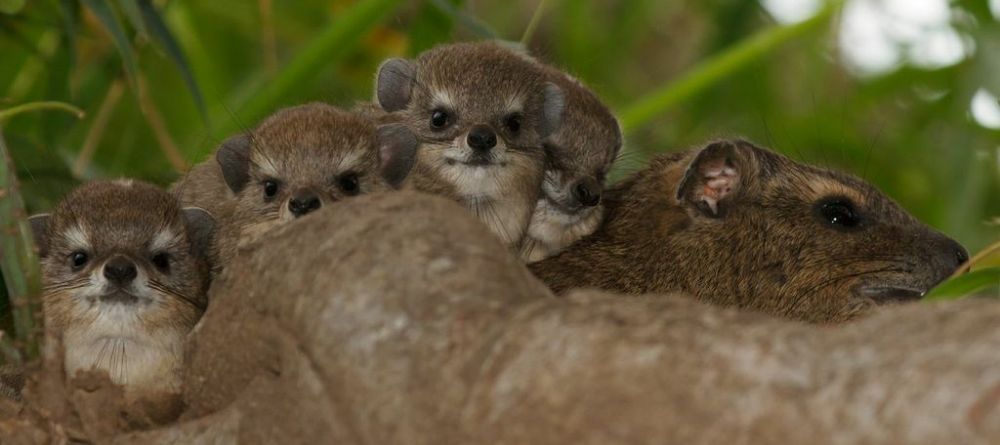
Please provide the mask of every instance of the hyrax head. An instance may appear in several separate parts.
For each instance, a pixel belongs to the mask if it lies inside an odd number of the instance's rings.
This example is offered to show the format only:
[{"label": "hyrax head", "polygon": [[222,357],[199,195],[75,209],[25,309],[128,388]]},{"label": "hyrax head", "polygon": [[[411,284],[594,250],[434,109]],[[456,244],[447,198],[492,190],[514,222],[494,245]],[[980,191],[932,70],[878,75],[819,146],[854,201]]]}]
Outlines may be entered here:
[{"label": "hyrax head", "polygon": [[562,213],[575,214],[588,209],[593,210],[599,205],[606,177],[622,146],[622,133],[617,119],[596,95],[579,82],[552,68],[548,68],[551,79],[561,87],[564,92],[566,106],[559,129],[549,136],[545,142],[548,163],[543,188],[544,198],[553,207]]},{"label": "hyrax head", "polygon": [[181,208],[175,198],[153,185],[133,180],[91,182],[79,187],[64,198],[52,213],[33,216],[30,220],[42,261],[45,310],[48,319],[59,328],[93,329],[107,331],[96,335],[129,335],[132,329],[153,329],[158,326],[191,327],[204,307],[208,276],[207,256],[215,221],[206,211],[196,208]]},{"label": "hyrax head", "polygon": [[314,103],[284,109],[267,118],[254,131],[226,140],[218,151],[216,157],[226,183],[236,196],[235,223],[246,228],[265,228],[303,216],[335,201],[362,194],[392,189],[399,186],[413,165],[417,143],[410,132],[398,124],[377,127],[372,120],[325,104]]},{"label": "hyrax head", "polygon": [[376,96],[378,104],[386,111],[395,114],[422,142],[420,160],[444,176],[460,183],[465,173],[482,169],[522,171],[531,170],[540,175],[544,167],[543,139],[558,129],[563,108],[563,95],[559,87],[549,82],[537,66],[513,51],[491,42],[443,45],[423,53],[416,60],[390,59],[381,66],[377,75]]},{"label": "hyrax head", "polygon": [[957,242],[919,222],[883,193],[858,178],[798,163],[742,140],[714,142],[694,154],[686,166],[665,178],[675,186],[673,196],[686,218],[670,218],[673,243],[669,248],[676,254],[670,263],[688,291],[710,299],[725,295],[737,299],[731,303],[807,320],[835,321],[849,318],[874,305],[920,299],[923,294],[950,275],[968,258],[966,250]]}]

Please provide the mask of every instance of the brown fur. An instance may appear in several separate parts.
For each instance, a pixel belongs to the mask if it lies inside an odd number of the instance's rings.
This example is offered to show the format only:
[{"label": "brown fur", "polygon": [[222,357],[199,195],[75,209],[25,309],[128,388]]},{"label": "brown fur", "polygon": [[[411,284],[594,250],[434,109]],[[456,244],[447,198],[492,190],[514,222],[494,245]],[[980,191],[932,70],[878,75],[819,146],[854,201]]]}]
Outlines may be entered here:
[{"label": "brown fur", "polygon": [[[313,103],[284,109],[267,118],[255,129],[248,133],[249,155],[248,180],[241,190],[235,192],[226,185],[222,166],[215,157],[195,167],[185,179],[173,188],[183,202],[214,209],[220,216],[221,226],[216,245],[216,270],[228,263],[239,247],[255,240],[273,227],[296,218],[289,211],[288,201],[301,191],[313,192],[324,205],[355,195],[390,190],[392,186],[379,174],[380,160],[376,122],[362,114],[346,112],[327,104]],[[269,198],[264,195],[264,183],[268,180],[275,180],[280,184],[277,195]],[[357,192],[344,189],[339,180],[348,176],[357,177]]]},{"label": "brown fur", "polygon": [[[182,209],[174,197],[152,185],[132,180],[94,182],[83,185],[66,196],[50,215],[35,216],[31,219],[42,254],[43,298],[46,325],[62,337],[65,345],[66,371],[69,376],[92,367],[108,372],[113,382],[123,385],[129,397],[161,396],[174,397],[179,394],[179,378],[184,339],[204,310],[208,279],[206,256],[208,241],[199,227],[190,210]],[[127,287],[118,288],[104,277],[109,261],[124,258],[134,265],[138,275]],[[131,295],[131,302],[119,302],[107,295]],[[73,265],[75,254],[84,254],[87,259],[83,265]],[[157,255],[166,255],[166,269],[157,265]],[[199,208],[194,213],[205,215]]]},{"label": "brown fur", "polygon": [[550,81],[558,85],[564,93],[566,104],[559,129],[545,140],[547,164],[541,196],[536,205],[531,222],[521,248],[522,258],[530,262],[538,261],[557,253],[574,242],[596,230],[602,218],[603,204],[587,206],[574,195],[574,187],[585,184],[599,197],[604,185],[606,176],[623,143],[619,122],[603,102],[580,81],[553,67],[539,64]]},{"label": "brown fur", "polygon": [[[559,293],[575,287],[595,287],[633,294],[681,291],[716,304],[748,308],[786,317],[812,321],[838,321],[850,319],[900,294],[894,291],[873,299],[857,293],[859,286],[902,288],[922,293],[948,276],[963,259],[964,249],[954,241],[920,223],[874,187],[854,177],[801,164],[743,141],[726,141],[710,144],[707,149],[658,156],[648,167],[612,188],[606,196],[607,219],[600,229],[557,256],[532,265],[533,272]],[[724,163],[739,172],[739,181],[718,204],[718,215],[713,217],[706,202],[677,197],[682,179],[704,167],[691,162],[708,151],[725,154]],[[840,229],[823,220],[817,212],[817,200],[839,195],[855,203],[863,223],[852,229]],[[711,193],[709,189],[693,188],[695,193]]]},{"label": "brown fur", "polygon": [[[536,66],[511,50],[492,42],[443,45],[423,53],[414,61],[389,60],[380,70],[377,95],[380,105],[391,114],[388,118],[404,124],[414,132],[422,143],[414,170],[409,179],[409,188],[448,197],[463,204],[472,211],[509,247],[516,248],[522,239],[538,196],[544,171],[543,138],[557,128],[562,102],[558,88],[546,84],[544,73]],[[484,125],[496,134],[498,144],[492,150],[493,164],[486,167],[473,167],[465,164],[471,157],[467,142],[472,127]],[[449,113],[451,121],[446,128],[435,130],[430,125],[432,113],[440,109]],[[504,120],[513,113],[519,113],[523,120],[519,132],[508,131]]]}]

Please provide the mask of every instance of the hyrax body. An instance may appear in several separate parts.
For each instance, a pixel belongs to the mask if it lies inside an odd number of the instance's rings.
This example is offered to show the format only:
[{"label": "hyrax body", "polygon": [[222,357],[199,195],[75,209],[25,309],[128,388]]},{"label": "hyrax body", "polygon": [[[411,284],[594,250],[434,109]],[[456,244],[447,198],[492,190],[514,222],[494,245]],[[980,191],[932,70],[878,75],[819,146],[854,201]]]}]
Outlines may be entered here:
[{"label": "hyrax body", "polygon": [[712,303],[751,309],[802,320],[827,322],[850,319],[882,303],[916,300],[967,260],[967,252],[956,242],[922,224],[877,189],[854,177],[805,165],[740,140],[715,142],[700,150],[660,156],[646,168],[606,192],[606,219],[597,231],[556,256],[532,265],[532,270],[558,294],[572,287],[594,287],[634,294],[683,292]]},{"label": "hyrax body", "polygon": [[378,105],[388,113],[388,120],[403,123],[415,133],[421,144],[413,172],[407,185],[420,191],[447,196],[461,203],[475,214],[510,248],[518,249],[539,196],[545,169],[544,139],[558,129],[563,109],[563,94],[559,87],[548,81],[543,71],[535,64],[513,51],[491,42],[442,45],[423,53],[415,60],[392,59],[382,64],[377,75],[376,96]]},{"label": "hyrax body", "polygon": [[220,229],[217,239],[216,266],[221,267],[233,256],[239,247],[255,240],[271,228],[310,213],[337,200],[366,193],[389,190],[399,186],[413,165],[417,141],[406,128],[397,124],[378,126],[372,119],[325,104],[313,103],[284,109],[264,120],[256,129],[225,141],[216,153],[215,158],[195,167],[174,189],[184,203],[206,207],[220,215]]},{"label": "hyrax body", "polygon": [[89,182],[67,195],[52,213],[34,216],[31,221],[42,260],[43,301],[46,324],[61,336],[65,352],[64,363],[66,374],[72,377],[77,371],[94,369],[106,371],[113,382],[124,386],[127,398],[154,397],[179,394],[184,339],[204,311],[209,272],[206,257],[215,221],[203,210],[195,208],[182,209],[174,197],[154,186],[136,180]]},{"label": "hyrax body", "polygon": [[521,257],[528,262],[535,262],[553,255],[597,229],[604,214],[601,200],[606,176],[622,146],[622,135],[617,119],[595,94],[579,81],[552,67],[540,65],[548,79],[560,87],[565,97],[565,107],[559,129],[548,136],[545,141],[547,163],[541,195],[537,202],[525,237],[521,246]]}]

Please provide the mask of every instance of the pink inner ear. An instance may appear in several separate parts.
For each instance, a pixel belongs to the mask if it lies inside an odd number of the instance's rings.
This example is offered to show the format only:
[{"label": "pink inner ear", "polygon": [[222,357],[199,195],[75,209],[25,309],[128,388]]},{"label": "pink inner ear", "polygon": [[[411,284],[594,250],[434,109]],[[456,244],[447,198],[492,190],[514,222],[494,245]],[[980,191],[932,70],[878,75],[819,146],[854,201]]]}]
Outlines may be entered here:
[{"label": "pink inner ear", "polygon": [[701,191],[700,199],[707,204],[713,214],[718,214],[718,202],[730,194],[736,186],[739,176],[735,168],[724,165],[710,167],[703,172],[703,176],[705,181]]}]

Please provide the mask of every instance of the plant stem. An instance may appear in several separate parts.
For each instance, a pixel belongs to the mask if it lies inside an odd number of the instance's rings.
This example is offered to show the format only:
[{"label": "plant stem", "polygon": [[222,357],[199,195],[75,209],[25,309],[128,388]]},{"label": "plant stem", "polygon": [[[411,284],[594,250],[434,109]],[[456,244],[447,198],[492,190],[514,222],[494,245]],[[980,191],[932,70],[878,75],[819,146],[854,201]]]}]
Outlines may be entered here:
[{"label": "plant stem", "polygon": [[[14,166],[0,131],[0,250],[0,271],[8,288],[8,293],[17,341],[12,345],[19,350],[18,359],[27,360],[37,356],[39,349],[38,340],[42,331],[40,303],[41,285],[39,264],[30,228],[16,179]],[[4,351],[9,361],[12,349],[7,341],[7,337],[3,335],[0,339],[0,350]],[[21,110],[38,108],[26,108],[22,105]]]},{"label": "plant stem", "polygon": [[52,109],[65,111],[74,114],[78,118],[82,118],[85,113],[80,109],[72,105],[61,102],[49,101],[43,101],[39,102],[33,102],[24,104],[1,110],[0,111],[0,123],[13,116],[26,112]]},{"label": "plant stem", "polygon": [[648,94],[642,99],[622,111],[621,120],[624,131],[630,132],[652,121],[656,116],[703,91],[753,62],[762,58],[783,44],[822,26],[828,22],[840,8],[841,0],[828,1],[825,7],[812,18],[796,24],[771,28],[763,31],[731,47],[698,65],[677,79]]},{"label": "plant stem", "polygon": [[530,21],[521,39],[521,45],[526,48],[537,29],[545,12],[547,4],[547,0],[541,0],[536,8]]}]

